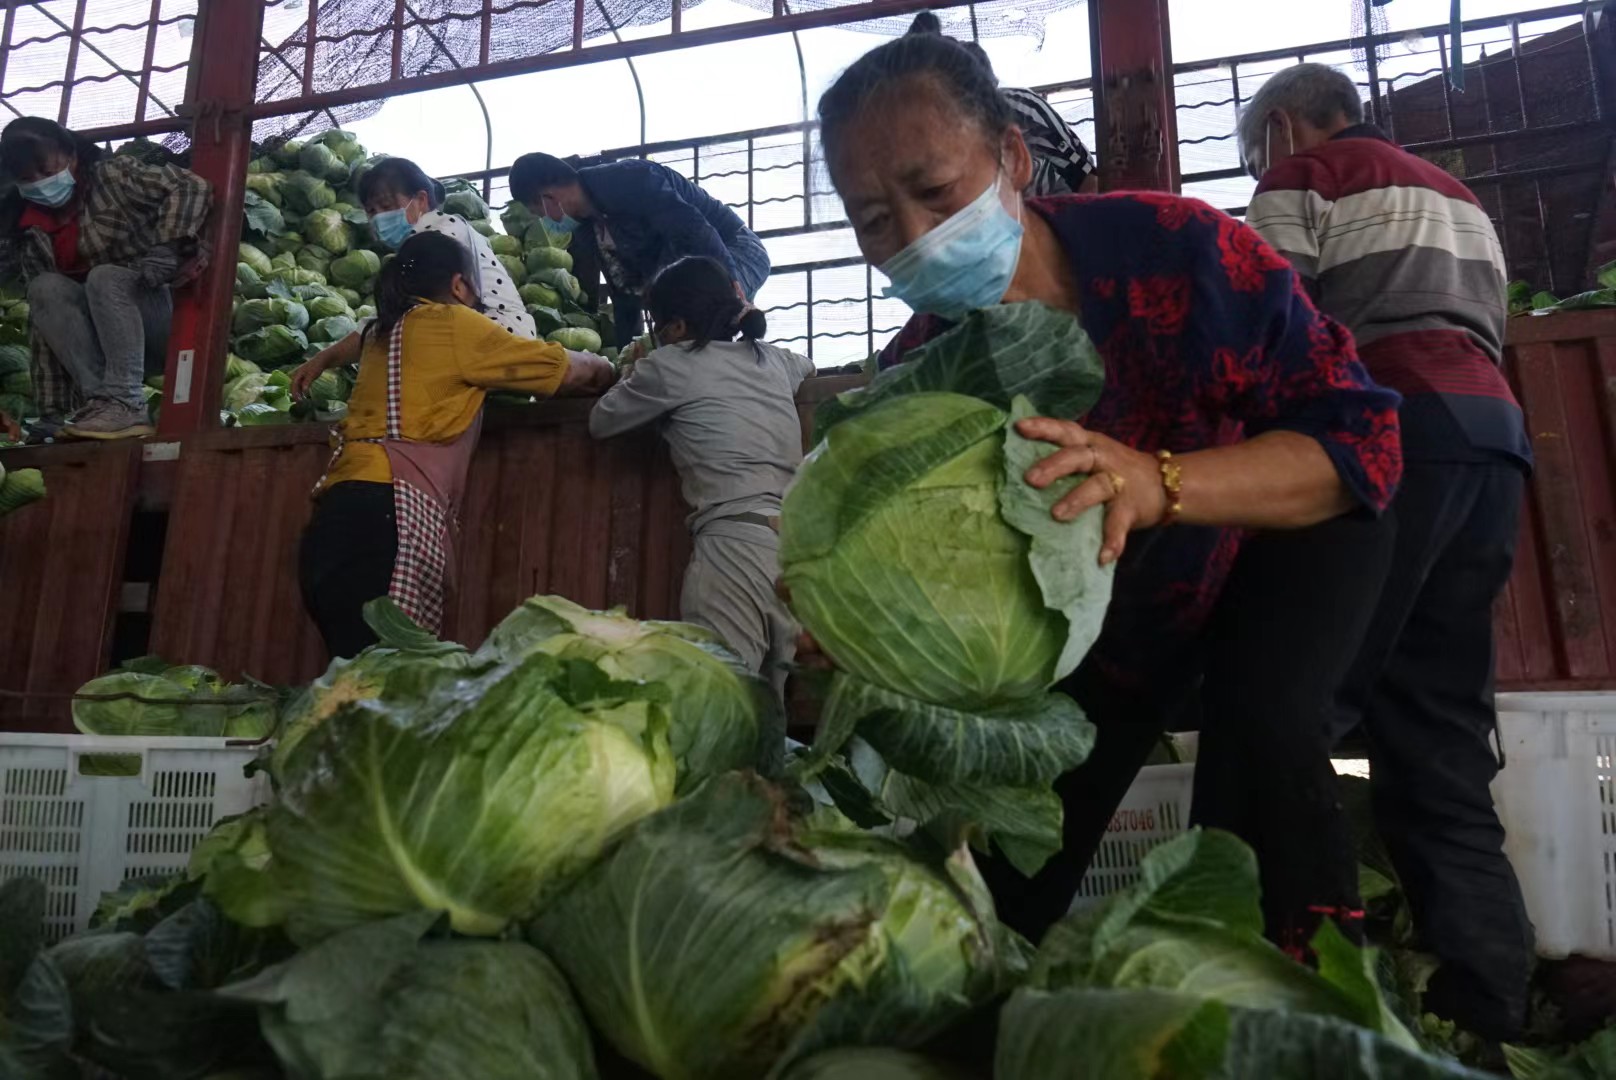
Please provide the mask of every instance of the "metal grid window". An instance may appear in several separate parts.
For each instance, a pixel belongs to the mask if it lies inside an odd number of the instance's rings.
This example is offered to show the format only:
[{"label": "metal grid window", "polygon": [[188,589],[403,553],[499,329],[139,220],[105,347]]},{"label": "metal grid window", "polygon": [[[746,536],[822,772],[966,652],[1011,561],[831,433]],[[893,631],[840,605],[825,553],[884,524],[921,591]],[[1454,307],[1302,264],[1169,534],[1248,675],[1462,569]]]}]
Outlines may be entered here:
[{"label": "metal grid window", "polygon": [[1360,88],[1367,112],[1395,139],[1470,184],[1498,229],[1512,274],[1551,289],[1574,289],[1584,267],[1574,265],[1602,179],[1610,140],[1604,135],[1599,69],[1583,23],[1584,4],[1562,5],[1466,22],[1461,39],[1467,93],[1451,88],[1452,37],[1446,26],[1388,33],[1354,41],[1347,39],[1175,65],[1176,110],[1184,194],[1201,198],[1239,217],[1257,184],[1246,174],[1234,134],[1236,113],[1272,74],[1301,61],[1325,63],[1349,73]]},{"label": "metal grid window", "polygon": [[177,130],[184,126],[177,116],[185,91],[198,0],[40,0],[7,4],[0,33],[0,107],[11,116],[46,116],[77,130],[121,136]]},{"label": "metal grid window", "polygon": [[[911,312],[902,302],[880,296],[886,280],[864,262],[839,200],[831,187],[817,139],[817,125],[800,123],[605,152],[585,164],[643,156],[684,175],[731,208],[758,233],[770,254],[773,270],[756,301],[769,317],[770,340],[809,355],[822,370],[861,364],[900,329]],[[1086,80],[1038,88],[1093,150],[1095,137],[1094,106],[1091,84]],[[509,197],[502,176],[489,180],[490,204],[501,207]]]}]

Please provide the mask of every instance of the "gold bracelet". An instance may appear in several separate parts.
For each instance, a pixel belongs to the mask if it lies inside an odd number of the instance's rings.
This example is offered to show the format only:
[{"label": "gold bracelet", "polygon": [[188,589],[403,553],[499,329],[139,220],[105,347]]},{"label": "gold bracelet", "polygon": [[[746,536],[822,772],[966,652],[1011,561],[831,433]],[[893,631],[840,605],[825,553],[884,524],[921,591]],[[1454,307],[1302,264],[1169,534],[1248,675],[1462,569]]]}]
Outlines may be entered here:
[{"label": "gold bracelet", "polygon": [[1157,452],[1162,484],[1168,498],[1168,503],[1162,524],[1171,524],[1176,521],[1182,512],[1181,500],[1183,483],[1182,478],[1182,467],[1173,460],[1173,455],[1170,450],[1162,449]]}]

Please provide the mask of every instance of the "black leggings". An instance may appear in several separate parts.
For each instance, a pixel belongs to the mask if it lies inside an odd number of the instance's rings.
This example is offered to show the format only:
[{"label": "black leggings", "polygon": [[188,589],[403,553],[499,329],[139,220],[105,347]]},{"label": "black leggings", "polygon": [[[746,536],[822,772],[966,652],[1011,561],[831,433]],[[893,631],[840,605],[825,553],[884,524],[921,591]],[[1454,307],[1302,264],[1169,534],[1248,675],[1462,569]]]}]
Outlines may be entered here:
[{"label": "black leggings", "polygon": [[[1351,516],[1298,532],[1263,534],[1246,541],[1209,625],[1174,677],[1162,671],[1146,685],[1123,690],[1086,662],[1060,689],[1072,695],[1098,729],[1090,759],[1054,784],[1064,807],[1063,850],[1030,880],[996,857],[981,862],[1003,921],[1035,942],[1068,908],[1119,804],[1169,722],[1205,711],[1193,818],[1237,833],[1258,848],[1266,897],[1285,912],[1273,922],[1289,921],[1295,907],[1356,905],[1356,865],[1329,759],[1328,713],[1373,613],[1392,550],[1393,534],[1386,522]],[[1194,701],[1197,671],[1206,671],[1201,700]]]},{"label": "black leggings", "polygon": [[978,856],[979,867],[992,892],[999,919],[1035,944],[1065,915],[1119,805],[1179,705],[1178,693],[1165,683],[1147,689],[1124,689],[1102,674],[1095,663],[1085,663],[1057,688],[1076,700],[1096,729],[1096,744],[1084,764],[1056,779],[1054,787],[1063,804],[1063,846],[1033,878],[1027,878],[997,854]]},{"label": "black leggings", "polygon": [[[1236,833],[1257,851],[1267,933],[1284,946],[1304,947],[1323,914],[1358,909],[1357,860],[1331,759],[1330,729],[1337,694],[1362,645],[1390,566],[1397,531],[1391,515],[1376,520],[1361,514],[1338,518],[1310,528],[1257,534],[1246,541],[1204,634],[1201,732],[1191,822]],[[1337,917],[1349,935],[1361,934],[1361,919]]]},{"label": "black leggings", "polygon": [[337,483],[319,497],[302,538],[299,561],[299,576],[305,606],[333,657],[351,657],[378,641],[363,618],[363,607],[368,601],[387,595],[397,551],[397,538],[392,485],[372,482],[350,481]]}]

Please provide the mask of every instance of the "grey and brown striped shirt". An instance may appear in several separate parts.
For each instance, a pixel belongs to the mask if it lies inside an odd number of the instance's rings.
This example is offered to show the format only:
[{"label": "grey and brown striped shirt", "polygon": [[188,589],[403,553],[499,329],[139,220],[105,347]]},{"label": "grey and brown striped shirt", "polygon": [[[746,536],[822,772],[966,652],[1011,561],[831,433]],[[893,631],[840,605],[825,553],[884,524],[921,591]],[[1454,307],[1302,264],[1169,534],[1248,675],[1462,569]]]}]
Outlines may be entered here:
[{"label": "grey and brown striped shirt", "polygon": [[1404,395],[1400,419],[1406,460],[1465,461],[1504,458],[1530,467],[1531,452],[1521,411],[1500,369],[1506,314],[1504,259],[1498,237],[1484,210],[1465,185],[1438,167],[1400,148],[1372,125],[1356,125],[1318,147],[1279,161],[1265,173],[1247,211],[1247,222],[1292,263],[1322,311],[1348,326],[1357,341],[1359,355],[1375,381]]}]

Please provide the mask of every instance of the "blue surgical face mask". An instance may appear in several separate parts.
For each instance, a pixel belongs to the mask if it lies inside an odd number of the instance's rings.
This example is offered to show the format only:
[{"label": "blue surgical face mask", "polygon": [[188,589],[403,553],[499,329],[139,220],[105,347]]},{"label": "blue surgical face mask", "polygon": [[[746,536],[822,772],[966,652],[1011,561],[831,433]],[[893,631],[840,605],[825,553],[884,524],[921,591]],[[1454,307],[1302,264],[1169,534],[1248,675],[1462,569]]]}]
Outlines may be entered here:
[{"label": "blue surgical face mask", "polygon": [[75,186],[75,179],[70,169],[64,169],[57,173],[39,180],[18,185],[18,191],[26,200],[45,206],[54,208],[63,206],[71,199]]},{"label": "blue surgical face mask", "polygon": [[379,212],[370,218],[371,224],[379,240],[391,249],[395,250],[399,249],[412,232],[412,226],[408,219],[404,208]]},{"label": "blue surgical face mask", "polygon": [[[547,229],[556,232],[571,234],[581,227],[581,223],[566,212],[559,202],[554,196],[546,195],[541,196],[539,213]],[[543,204],[547,202],[554,203],[556,207],[561,213],[561,217],[557,219],[550,216],[548,208]]]},{"label": "blue surgical face mask", "polygon": [[980,196],[896,254],[879,268],[892,282],[882,296],[899,298],[915,311],[957,320],[971,311],[998,303],[1009,288],[1019,257],[1024,226],[1005,208],[999,194],[1000,181],[996,179]]}]

